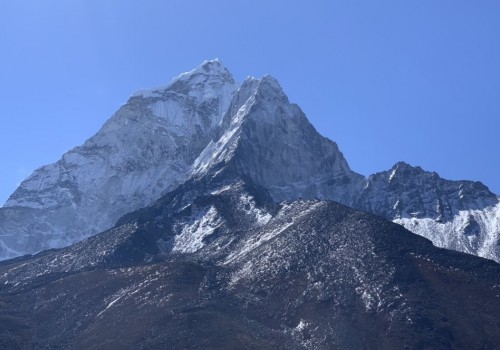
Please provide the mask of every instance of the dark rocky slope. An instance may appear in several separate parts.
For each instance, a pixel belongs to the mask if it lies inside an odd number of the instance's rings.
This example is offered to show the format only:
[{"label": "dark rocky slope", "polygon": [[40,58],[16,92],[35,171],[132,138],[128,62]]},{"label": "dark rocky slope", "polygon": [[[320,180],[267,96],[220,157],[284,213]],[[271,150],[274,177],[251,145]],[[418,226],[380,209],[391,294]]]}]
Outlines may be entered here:
[{"label": "dark rocky slope", "polygon": [[500,344],[500,265],[485,259],[434,247],[431,242],[383,219],[329,201],[297,201],[274,204],[266,190],[226,168],[216,175],[189,182],[163,197],[152,206],[126,216],[112,229],[67,248],[3,262],[0,266],[0,345],[5,348],[50,349],[80,348],[93,349],[138,349],[159,348],[182,349],[426,349],[493,349]]}]

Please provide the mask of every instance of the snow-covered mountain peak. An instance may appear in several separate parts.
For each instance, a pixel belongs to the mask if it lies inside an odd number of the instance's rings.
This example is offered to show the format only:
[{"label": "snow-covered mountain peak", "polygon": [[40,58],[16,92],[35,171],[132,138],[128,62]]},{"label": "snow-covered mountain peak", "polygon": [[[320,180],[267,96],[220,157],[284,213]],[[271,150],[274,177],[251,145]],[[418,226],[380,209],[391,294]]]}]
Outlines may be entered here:
[{"label": "snow-covered mountain peak", "polygon": [[[219,59],[204,62],[196,68],[178,76],[165,86],[137,92],[107,121],[101,130],[83,144],[64,154],[58,162],[40,168],[22,183],[0,211],[0,260],[45,249],[68,245],[112,226],[123,214],[148,205],[162,194],[189,180],[210,179],[242,177],[266,189],[276,202],[301,198],[334,200],[384,217],[410,227],[412,231],[430,238],[438,245],[499,259],[500,209],[499,199],[481,182],[444,180],[436,173],[402,162],[396,163],[390,170],[371,175],[368,179],[352,171],[336,144],[318,133],[298,106],[290,101],[277,80],[269,75],[260,78],[248,77],[240,86]],[[201,214],[207,227],[217,227],[216,213],[208,209]]]},{"label": "snow-covered mountain peak", "polygon": [[227,110],[238,87],[231,74],[218,60],[205,62],[192,71],[180,75],[165,87],[145,90],[135,94],[109,119],[99,131],[82,145],[69,151],[57,162],[38,169],[19,186],[0,211],[0,259],[70,244],[110,227],[124,214],[149,204],[171,187],[185,181],[185,175],[194,160],[215,136],[215,132]]},{"label": "snow-covered mountain peak", "polygon": [[160,98],[165,92],[170,91],[185,95],[200,96],[190,90],[204,88],[208,86],[216,87],[222,84],[227,84],[234,85],[235,90],[238,87],[231,73],[218,59],[207,61],[205,61],[195,69],[181,74],[170,81],[170,83],[164,86],[148,89],[143,89],[136,92],[131,97],[154,98]]},{"label": "snow-covered mountain peak", "polygon": [[199,66],[195,68],[190,71],[182,73],[178,76],[184,77],[194,73],[204,72],[204,74],[211,75],[231,74],[221,61],[217,58],[209,60],[204,60]]},{"label": "snow-covered mountain peak", "polygon": [[278,80],[270,75],[266,75],[261,78],[257,78],[253,76],[248,76],[241,85],[238,91],[240,95],[244,95],[248,97],[250,95],[259,95],[259,97],[269,99],[273,99],[278,96],[285,98],[285,101],[288,102],[288,98],[282,88]]},{"label": "snow-covered mountain peak", "polygon": [[[232,113],[241,109],[246,110],[246,118],[250,117],[256,122],[267,122],[276,123],[282,118],[288,118],[297,116],[302,114],[299,107],[290,103],[288,98],[277,79],[269,75],[266,75],[259,79],[252,77],[247,78],[238,91],[238,95],[234,102],[234,108],[231,108]],[[242,114],[236,113],[229,117],[236,119],[232,122],[238,122]],[[249,113],[252,106],[254,112],[261,111],[260,113]]]},{"label": "snow-covered mountain peak", "polygon": [[268,74],[267,74],[260,79],[260,83],[261,89],[268,89],[266,90],[260,90],[263,91],[272,92],[275,94],[281,94],[285,95],[281,86],[277,79],[272,76]]},{"label": "snow-covered mountain peak", "polygon": [[205,83],[234,82],[234,78],[230,72],[218,59],[208,61],[204,61],[201,65],[194,69],[188,72],[180,74],[178,78],[174,79],[173,83],[181,81],[189,83],[189,85],[194,86]]},{"label": "snow-covered mountain peak", "polygon": [[398,161],[400,162],[395,163],[391,169],[392,170],[409,170],[413,169],[421,171],[423,171],[423,169],[421,167],[417,166],[412,166],[412,165],[408,163],[403,161]]},{"label": "snow-covered mountain peak", "polygon": [[290,105],[289,99],[283,90],[277,79],[269,75],[266,75],[259,80],[255,90],[255,95],[261,102],[278,106],[282,107]]},{"label": "snow-covered mountain peak", "polygon": [[232,75],[222,64],[219,60],[206,61],[196,68],[173,79],[170,84],[163,87],[137,91],[129,100],[128,104],[133,105],[147,113],[151,112],[154,116],[165,119],[173,132],[179,136],[192,135],[198,127],[204,130],[211,129],[220,124],[230,104],[234,94],[238,87]]},{"label": "snow-covered mountain peak", "polygon": [[429,173],[424,171],[420,166],[413,166],[405,162],[401,161],[395,164],[388,172],[388,177],[389,182],[394,181],[399,179],[403,179],[408,176],[416,176],[421,175],[427,173],[427,174],[437,176],[437,174],[433,172],[434,173]]}]

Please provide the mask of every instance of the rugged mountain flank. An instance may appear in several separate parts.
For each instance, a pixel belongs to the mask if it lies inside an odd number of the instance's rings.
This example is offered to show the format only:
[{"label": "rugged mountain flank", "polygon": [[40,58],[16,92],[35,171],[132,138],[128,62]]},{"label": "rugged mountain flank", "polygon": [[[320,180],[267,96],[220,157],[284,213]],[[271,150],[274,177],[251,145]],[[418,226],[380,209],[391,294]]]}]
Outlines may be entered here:
[{"label": "rugged mountain flank", "polygon": [[23,182],[0,210],[0,260],[72,244],[112,226],[120,216],[150,204],[163,194],[192,179],[196,180],[227,167],[267,190],[274,201],[305,199],[333,200],[357,209],[376,214],[404,226],[413,232],[431,239],[435,245],[500,261],[500,207],[498,198],[479,182],[443,180],[439,175],[400,162],[390,170],[365,177],[352,171],[336,143],[320,135],[310,123],[300,108],[289,101],[276,79],[266,76],[260,79],[247,78],[240,87],[218,60],[206,62],[193,71],[183,74],[164,87],[137,92],[110,118],[99,132],[82,145],[66,153],[60,161],[37,170]]},{"label": "rugged mountain flank", "polygon": [[64,155],[61,161],[38,170],[22,184],[0,211],[1,258],[60,247],[0,262],[0,348],[13,349],[383,349],[493,349],[500,344],[500,265],[494,261],[437,247],[404,227],[430,238],[436,244],[496,259],[499,228],[498,199],[482,183],[449,181],[401,162],[392,169],[366,178],[352,171],[335,143],[319,135],[299,107],[290,102],[274,77],[248,78],[238,89],[229,72],[215,60],[179,77],[166,87],[138,92],[89,141]]},{"label": "rugged mountain flank", "polygon": [[223,122],[219,138],[209,144],[194,163],[192,172],[195,177],[206,174],[207,170],[231,163],[242,173],[247,175],[256,183],[268,189],[275,201],[299,199],[330,199],[351,205],[358,196],[365,178],[352,171],[335,143],[319,134],[309,122],[304,114],[298,106],[290,103],[276,79],[268,75],[261,79],[248,78],[238,91]]},{"label": "rugged mountain flank", "polygon": [[354,210],[334,202],[316,200],[275,203],[266,190],[228,166],[215,173],[187,182],[161,198],[152,206],[127,215],[112,229],[64,249],[44,252],[33,257],[10,260],[0,264],[1,345],[10,349],[31,348],[141,349],[164,347],[175,349],[338,349],[465,348],[470,349],[493,348],[499,343],[500,281],[500,265],[485,259],[434,247],[431,242],[381,218]]},{"label": "rugged mountain flank", "polygon": [[170,188],[185,181],[186,173],[194,160],[211,140],[229,105],[237,85],[228,70],[215,60],[206,62],[193,71],[182,74],[165,87],[136,92],[105,124],[97,133],[82,145],[64,154],[58,162],[40,168],[27,178],[11,196],[0,211],[0,258],[6,258],[56,247],[66,246],[111,227],[120,216],[149,204]]}]

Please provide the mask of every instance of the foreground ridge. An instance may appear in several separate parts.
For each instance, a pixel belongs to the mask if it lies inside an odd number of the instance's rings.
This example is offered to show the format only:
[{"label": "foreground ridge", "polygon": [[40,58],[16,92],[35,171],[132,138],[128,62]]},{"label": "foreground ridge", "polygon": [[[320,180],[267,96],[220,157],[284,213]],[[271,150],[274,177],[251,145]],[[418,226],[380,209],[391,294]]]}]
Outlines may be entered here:
[{"label": "foreground ridge", "polygon": [[431,242],[381,218],[330,201],[301,200],[276,204],[268,192],[247,177],[238,175],[229,167],[191,181],[160,198],[153,206],[125,215],[115,227],[64,249],[45,252],[33,257],[7,261],[0,264],[1,343],[8,348],[20,343],[33,347],[97,349],[107,347],[126,349],[167,347],[175,349],[216,348],[302,349],[347,348],[351,349],[452,348],[494,348],[500,340],[497,330],[500,325],[500,265],[485,259],[434,247]]}]

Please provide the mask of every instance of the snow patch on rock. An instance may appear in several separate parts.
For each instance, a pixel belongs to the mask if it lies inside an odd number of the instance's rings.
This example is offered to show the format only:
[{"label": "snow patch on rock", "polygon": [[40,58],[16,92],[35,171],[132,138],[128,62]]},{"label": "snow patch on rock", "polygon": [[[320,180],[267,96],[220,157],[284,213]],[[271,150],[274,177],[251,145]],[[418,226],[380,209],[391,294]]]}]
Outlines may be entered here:
[{"label": "snow patch on rock", "polygon": [[[451,220],[446,222],[440,222],[430,218],[403,218],[395,219],[394,222],[402,225],[407,229],[415,233],[430,239],[436,246],[460,251],[495,260],[499,260],[498,249],[498,242],[500,238],[500,202],[499,204],[482,209],[459,211],[457,215]],[[478,230],[469,234],[468,228],[473,223],[477,226]]]},{"label": "snow patch on rock", "polygon": [[173,252],[186,253],[192,253],[201,249],[205,244],[203,241],[205,237],[211,235],[223,222],[218,213],[215,207],[212,206],[206,211],[197,212],[193,217],[192,222],[183,224],[182,227],[181,233],[175,236],[174,241],[174,245],[172,249]]}]

